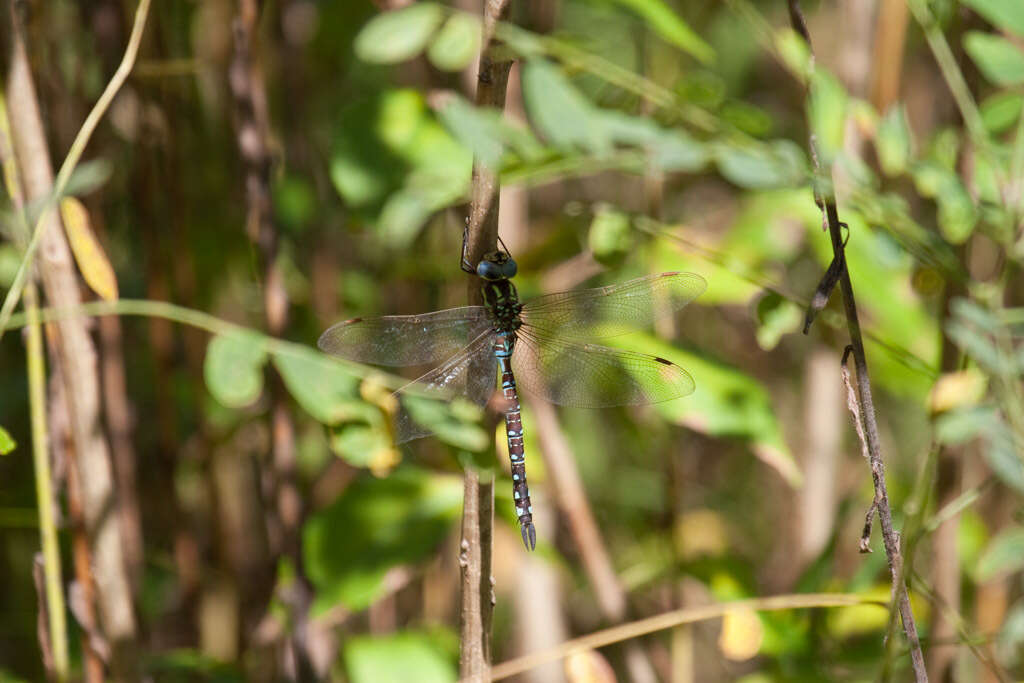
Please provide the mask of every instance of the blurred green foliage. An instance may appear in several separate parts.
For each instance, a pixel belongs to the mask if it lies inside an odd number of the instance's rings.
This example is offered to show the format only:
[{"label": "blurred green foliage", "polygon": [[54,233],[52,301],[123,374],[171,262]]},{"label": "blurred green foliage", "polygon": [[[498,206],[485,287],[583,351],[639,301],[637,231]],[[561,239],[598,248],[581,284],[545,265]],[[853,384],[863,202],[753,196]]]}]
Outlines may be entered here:
[{"label": "blurred green foliage", "polygon": [[[336,681],[452,681],[456,675],[456,612],[424,616],[425,568],[453,551],[462,494],[457,466],[471,460],[496,467],[497,545],[516,538],[506,463],[487,460],[494,439],[476,405],[411,392],[395,402],[388,394],[406,380],[328,358],[310,348],[320,331],[342,317],[435,310],[466,303],[458,251],[474,161],[498,173],[503,185],[526,192],[525,216],[502,226],[521,268],[516,282],[525,298],[551,290],[551,282],[595,287],[658,271],[697,271],[709,288],[683,315],[608,344],[668,358],[693,374],[696,394],[651,407],[558,413],[598,523],[635,614],[669,609],[680,584],[718,601],[775,591],[859,591],[886,602],[890,590],[883,552],[859,558],[852,550],[874,492],[845,413],[831,538],[810,557],[799,555],[798,503],[808,462],[806,360],[812,347],[843,348],[847,333],[834,300],[807,337],[799,335],[807,299],[834,256],[813,197],[805,137],[812,133],[826,162],[835,164],[846,245],[879,411],[897,525],[920,513],[929,535],[941,520],[927,459],[942,451],[970,470],[956,528],[965,618],[986,586],[1024,571],[1019,495],[1024,495],[1024,330],[1020,201],[1024,3],[998,0],[914,4],[934,13],[922,31],[956,46],[976,110],[922,114],[920,103],[949,98],[920,27],[912,24],[906,59],[928,78],[904,86],[914,97],[878,109],[819,58],[811,79],[808,48],[771,3],[728,2],[698,7],[666,0],[564,0],[550,25],[519,7],[497,33],[517,65],[508,114],[473,104],[465,86],[480,48],[480,20],[446,5],[422,1],[388,13],[367,2],[267,5],[262,46],[275,155],[269,181],[291,318],[283,341],[263,336],[260,260],[246,236],[245,192],[226,87],[231,8],[214,4],[157,4],[149,62],[189,61],[187,76],[136,76],[72,187],[104,221],[103,238],[125,297],[172,300],[246,326],[213,328],[208,339],[156,319],[124,322],[123,356],[133,405],[147,556],[138,600],[145,630],[155,633],[146,665],[159,680],[270,680],[260,644],[243,635],[245,654],[227,663],[201,651],[190,593],[227,576],[246,586],[223,548],[216,454],[226,452],[266,476],[239,498],[273,506],[267,431],[271,392],[286,391],[297,440],[296,484],[305,504],[296,563],[267,559],[278,582],[265,618],[289,635],[287,592],[299,570],[310,585],[311,619],[355,614],[334,631]],[[886,611],[867,604],[856,608],[765,613],[732,624],[756,646],[741,664],[711,632],[700,632],[701,658],[740,680],[869,680],[885,667]],[[61,29],[39,35],[49,112],[80,111],[93,98],[110,61],[89,34],[88,9],[63,0],[41,11],[38,21]],[[30,575],[35,529],[5,529],[0,576],[17,589],[1,598],[0,662],[27,680],[40,680]],[[543,513],[557,518],[539,554],[565,586],[562,608],[573,631],[595,630],[603,621],[564,515],[552,505]],[[22,348],[11,333],[0,350],[0,455],[29,440]],[[32,468],[24,447],[2,461],[0,508],[10,520],[33,506]],[[517,555],[497,555],[496,653],[503,658],[521,651],[510,625]],[[1019,674],[1024,603],[1012,590],[993,643],[998,661]],[[546,493],[551,484],[527,395],[523,416],[532,486]],[[438,437],[396,449],[391,423],[401,409]],[[201,586],[189,586],[169,555],[193,542]],[[394,633],[369,632],[366,613],[394,598]],[[18,244],[0,244],[0,285],[9,286],[20,257]],[[911,578],[928,583],[932,537],[925,535]],[[912,596],[923,634],[937,619],[923,589]],[[52,113],[53,149],[64,149],[73,128]],[[968,653],[961,657],[965,681],[981,669]],[[813,7],[837,22],[834,6]],[[967,622],[963,640],[981,638]],[[851,151],[854,130],[864,150]]]}]

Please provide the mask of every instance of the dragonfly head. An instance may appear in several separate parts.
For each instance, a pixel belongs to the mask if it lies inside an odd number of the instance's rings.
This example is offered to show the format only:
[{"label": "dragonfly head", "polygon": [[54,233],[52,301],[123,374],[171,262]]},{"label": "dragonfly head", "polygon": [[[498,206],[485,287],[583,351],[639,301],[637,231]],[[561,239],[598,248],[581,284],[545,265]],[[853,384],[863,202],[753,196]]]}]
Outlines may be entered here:
[{"label": "dragonfly head", "polygon": [[486,254],[483,259],[478,265],[476,271],[479,277],[485,280],[492,281],[513,278],[517,272],[517,265],[507,252],[499,250]]}]

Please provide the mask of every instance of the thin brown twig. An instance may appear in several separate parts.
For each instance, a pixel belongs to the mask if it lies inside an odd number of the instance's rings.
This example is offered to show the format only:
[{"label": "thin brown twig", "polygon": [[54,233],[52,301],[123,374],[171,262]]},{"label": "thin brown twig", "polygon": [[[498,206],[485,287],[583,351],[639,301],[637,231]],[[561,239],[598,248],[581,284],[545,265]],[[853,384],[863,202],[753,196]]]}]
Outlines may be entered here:
[{"label": "thin brown twig", "polygon": [[[842,266],[839,281],[850,338],[850,345],[857,377],[858,405],[867,448],[875,495],[872,506],[876,507],[893,585],[893,599],[897,606],[910,649],[911,661],[916,683],[925,683],[928,678],[908,592],[903,576],[902,559],[899,536],[894,528],[884,473],[884,467],[866,358],[849,270],[846,266],[844,246],[837,206],[831,183],[831,168],[823,168],[817,152],[816,139],[811,131],[809,145],[816,175],[815,198],[823,212],[823,221],[830,235],[834,258]],[[787,0],[792,26],[806,41],[811,54],[810,73],[814,70],[813,51],[808,30],[798,0]]]}]

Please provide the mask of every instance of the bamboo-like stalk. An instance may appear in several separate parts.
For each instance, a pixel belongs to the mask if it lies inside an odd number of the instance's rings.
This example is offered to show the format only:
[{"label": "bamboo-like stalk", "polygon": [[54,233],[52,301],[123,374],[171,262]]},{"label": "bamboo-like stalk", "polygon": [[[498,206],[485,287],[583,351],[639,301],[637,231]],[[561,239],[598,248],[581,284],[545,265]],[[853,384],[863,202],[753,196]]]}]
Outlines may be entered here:
[{"label": "bamboo-like stalk", "polygon": [[[140,0],[126,50],[122,61],[78,132],[58,173],[48,200],[36,221],[31,236],[14,281],[5,298],[0,313],[0,339],[6,330],[25,283],[36,251],[44,234],[54,205],[64,193],[70,179],[82,156],[95,129],[134,66],[148,14],[151,0]],[[18,21],[13,15],[15,10],[12,4],[12,21]]]},{"label": "bamboo-like stalk", "polygon": [[[62,570],[54,511],[55,502],[49,456],[46,410],[46,392],[45,361],[39,312],[38,292],[34,282],[30,281],[25,285],[24,304],[27,319],[26,334],[26,349],[33,459],[40,539],[42,549],[48,631],[53,660],[53,678],[60,683],[67,680],[69,673],[69,654],[65,603],[62,588]],[[15,219],[14,223],[17,239],[25,243],[29,240],[29,227],[24,216],[24,197],[18,176],[17,163],[13,155],[4,94],[0,88],[0,159],[6,189],[14,207]]]}]

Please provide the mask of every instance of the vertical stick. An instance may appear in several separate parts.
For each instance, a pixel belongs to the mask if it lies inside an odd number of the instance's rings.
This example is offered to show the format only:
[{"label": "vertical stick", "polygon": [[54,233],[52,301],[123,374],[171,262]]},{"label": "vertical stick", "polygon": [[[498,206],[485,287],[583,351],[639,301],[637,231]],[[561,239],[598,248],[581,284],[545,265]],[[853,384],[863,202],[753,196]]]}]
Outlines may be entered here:
[{"label": "vertical stick", "polygon": [[[465,681],[490,681],[491,647],[491,625],[493,614],[493,592],[491,581],[493,517],[493,473],[482,474],[467,465],[464,482],[464,503],[460,560],[462,577],[460,676]],[[484,254],[496,248],[498,230],[499,188],[497,174],[479,164],[474,164],[464,257],[474,266]],[[510,0],[483,0],[483,34],[475,100],[478,106],[504,107],[508,77],[511,67],[511,61],[495,61],[494,33],[496,25],[507,13]],[[468,285],[468,299],[471,304],[482,304],[479,280],[471,275]],[[485,367],[473,367],[469,371],[496,373],[492,362]]]},{"label": "vertical stick", "polygon": [[[822,206],[824,222],[830,234],[835,264],[839,264],[839,282],[842,293],[856,375],[858,407],[866,442],[875,495],[873,506],[877,511],[892,581],[892,591],[910,649],[912,667],[917,683],[925,683],[928,679],[915,622],[904,577],[904,570],[899,538],[893,526],[872,392],[859,320],[850,276],[845,261],[844,244],[835,196],[831,188],[831,167],[822,167],[819,159],[815,139],[812,131],[809,144],[816,174],[824,180],[820,185],[829,189],[821,191],[817,187],[814,194]],[[813,74],[813,51],[809,34],[798,0],[788,0],[790,16],[793,27],[806,41],[812,57],[810,70]]]},{"label": "vertical stick", "polygon": [[[52,656],[53,677],[59,683],[66,681],[69,674],[69,654],[67,638],[66,610],[62,584],[62,570],[54,511],[55,500],[50,463],[46,413],[46,388],[44,352],[39,314],[39,295],[34,278],[25,284],[24,301],[28,322],[25,332],[33,460],[40,536],[43,558],[44,587],[49,646]],[[0,89],[0,163],[6,188],[18,218],[14,221],[16,240],[26,246],[30,238],[30,228],[24,218],[24,199],[10,135],[5,98]]]}]

